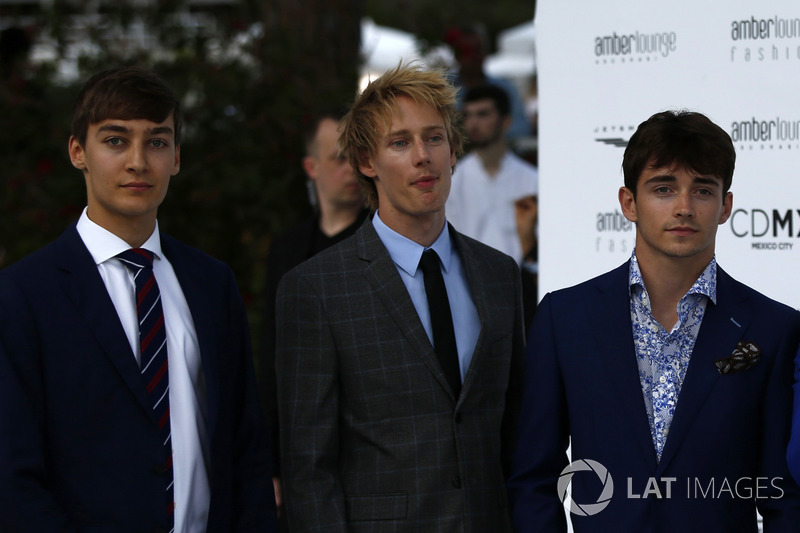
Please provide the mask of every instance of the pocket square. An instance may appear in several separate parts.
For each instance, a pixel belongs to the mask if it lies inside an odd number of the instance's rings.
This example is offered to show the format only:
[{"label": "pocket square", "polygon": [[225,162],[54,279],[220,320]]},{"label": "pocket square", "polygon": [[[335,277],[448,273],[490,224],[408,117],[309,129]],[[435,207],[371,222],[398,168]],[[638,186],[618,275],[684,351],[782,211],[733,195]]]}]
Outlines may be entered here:
[{"label": "pocket square", "polygon": [[750,368],[757,364],[761,358],[761,349],[754,343],[750,341],[740,341],[737,345],[732,354],[727,358],[716,360],[715,364],[718,370],[722,374],[729,374],[741,372]]}]

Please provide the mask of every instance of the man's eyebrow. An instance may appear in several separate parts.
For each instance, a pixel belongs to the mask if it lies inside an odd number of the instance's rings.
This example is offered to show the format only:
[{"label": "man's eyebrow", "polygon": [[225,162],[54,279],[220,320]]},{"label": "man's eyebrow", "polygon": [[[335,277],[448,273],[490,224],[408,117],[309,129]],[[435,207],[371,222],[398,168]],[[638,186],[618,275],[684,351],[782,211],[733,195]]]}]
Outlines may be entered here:
[{"label": "man's eyebrow", "polygon": [[700,184],[707,185],[721,186],[721,180],[717,178],[705,176],[695,176],[692,182]]},{"label": "man's eyebrow", "polygon": [[[692,179],[694,184],[699,184],[711,186],[721,186],[721,180],[714,177],[694,175]],[[644,184],[661,183],[673,183],[677,181],[677,178],[672,174],[658,174],[648,179]]]},{"label": "man's eyebrow", "polygon": [[130,133],[130,129],[126,128],[126,127],[115,124],[104,124],[98,128],[98,133],[106,131],[118,133]]},{"label": "man's eyebrow", "polygon": [[674,175],[670,174],[660,174],[653,176],[646,181],[645,184],[656,183],[671,183],[677,181],[677,179]]},{"label": "man's eyebrow", "polygon": [[173,129],[167,126],[160,126],[153,128],[149,128],[145,130],[147,134],[156,135],[161,134],[172,135],[174,134]]},{"label": "man's eyebrow", "polygon": [[[425,126],[422,129],[423,133],[428,133],[431,131],[440,130],[445,131],[445,126],[442,124],[437,124],[433,125]],[[407,129],[398,130],[392,131],[386,134],[386,137],[400,136],[409,135],[410,131]]]},{"label": "man's eyebrow", "polygon": [[[132,132],[129,128],[117,124],[109,123],[110,124],[105,124],[98,128],[98,133],[103,131],[118,133],[124,133],[128,134]],[[149,135],[158,135],[163,134],[170,135],[174,135],[173,129],[168,126],[159,126],[152,128],[148,128],[144,131]]]}]

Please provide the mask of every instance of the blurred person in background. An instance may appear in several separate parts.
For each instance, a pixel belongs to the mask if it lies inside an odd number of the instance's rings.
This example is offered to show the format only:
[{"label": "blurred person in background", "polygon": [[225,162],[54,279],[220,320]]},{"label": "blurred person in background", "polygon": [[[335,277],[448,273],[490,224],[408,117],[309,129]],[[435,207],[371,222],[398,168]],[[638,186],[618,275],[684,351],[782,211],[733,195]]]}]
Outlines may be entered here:
[{"label": "blurred person in background", "polygon": [[463,104],[464,96],[469,89],[480,85],[491,84],[502,88],[506,93],[510,101],[510,110],[511,122],[506,133],[507,138],[513,145],[517,140],[531,135],[531,125],[525,112],[525,105],[515,86],[506,80],[489,75],[486,71],[484,63],[490,49],[490,40],[485,25],[479,22],[469,22],[448,29],[445,35],[445,42],[452,47],[458,67],[456,71],[450,74],[453,83],[458,89],[458,96],[459,105]]},{"label": "blurred person in background", "polygon": [[507,93],[497,85],[486,84],[473,87],[466,92],[462,109],[464,124],[470,150],[457,164],[447,205],[448,220],[461,232],[509,255],[522,266],[526,326],[530,325],[537,304],[536,285],[537,274],[536,263],[537,252],[536,231],[538,208],[538,172],[536,167],[519,157],[509,148],[506,134],[511,124],[510,103]]},{"label": "blurred person in background", "polygon": [[280,279],[291,269],[325,249],[352,235],[366,218],[369,213],[357,178],[348,160],[341,154],[338,146],[340,121],[347,109],[326,109],[317,113],[305,133],[304,139],[306,154],[302,161],[302,166],[308,178],[311,197],[315,212],[279,237],[271,244],[267,262],[266,293],[264,312],[262,357],[259,366],[259,379],[262,403],[266,412],[272,440],[274,486],[277,500],[279,517],[279,530],[286,531],[285,515],[282,510],[280,475],[280,446],[275,373],[275,303]]}]

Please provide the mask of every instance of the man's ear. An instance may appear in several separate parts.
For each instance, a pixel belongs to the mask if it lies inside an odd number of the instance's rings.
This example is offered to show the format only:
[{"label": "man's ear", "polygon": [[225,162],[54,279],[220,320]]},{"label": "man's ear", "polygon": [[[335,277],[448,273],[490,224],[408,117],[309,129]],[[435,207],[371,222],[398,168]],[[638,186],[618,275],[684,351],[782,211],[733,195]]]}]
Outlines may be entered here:
[{"label": "man's ear", "polygon": [[177,175],[179,173],[180,169],[180,150],[181,146],[177,144],[175,151],[175,156],[173,170],[171,174],[171,176]]},{"label": "man's ear", "polygon": [[725,195],[723,202],[723,209],[718,224],[724,224],[728,220],[732,212],[732,207],[733,195],[729,190]]},{"label": "man's ear", "polygon": [[71,162],[74,167],[81,170],[86,170],[87,168],[85,161],[85,152],[78,140],[74,136],[70,136],[68,143],[68,150]]},{"label": "man's ear", "polygon": [[310,179],[315,180],[317,175],[318,162],[316,158],[307,155],[303,158],[302,162],[302,166],[305,172]]},{"label": "man's ear", "polygon": [[360,172],[364,175],[368,177],[373,178],[377,177],[377,173],[372,162],[370,158],[364,158],[358,166]]},{"label": "man's ear", "polygon": [[636,208],[635,195],[632,190],[626,187],[622,187],[619,189],[618,196],[620,206],[624,216],[631,222],[636,223],[638,219],[637,211]]}]

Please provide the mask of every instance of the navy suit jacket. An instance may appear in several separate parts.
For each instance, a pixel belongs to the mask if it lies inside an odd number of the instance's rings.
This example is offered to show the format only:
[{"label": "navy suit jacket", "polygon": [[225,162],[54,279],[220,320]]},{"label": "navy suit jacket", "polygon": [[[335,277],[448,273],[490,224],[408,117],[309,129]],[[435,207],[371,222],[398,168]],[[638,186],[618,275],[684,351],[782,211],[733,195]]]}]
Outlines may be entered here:
[{"label": "navy suit jacket", "polygon": [[794,383],[794,398],[792,424],[791,436],[787,456],[789,467],[795,480],[800,484],[800,351],[799,351],[795,358]]},{"label": "navy suit jacket", "polygon": [[[112,302],[92,258],[73,225],[53,243],[0,272],[0,510],[0,531],[158,531],[168,526],[162,494],[164,451],[136,361]],[[197,334],[206,383],[211,497],[207,531],[272,531],[274,523],[274,500],[269,467],[268,442],[263,416],[258,407],[246,319],[233,275],[225,264],[162,234],[162,249],[172,265],[188,303]]]},{"label": "navy suit jacket", "polygon": [[[657,461],[646,412],[633,344],[627,263],[614,271],[574,287],[546,295],[537,311],[526,356],[526,383],[509,494],[515,527],[520,532],[566,531],[565,512],[558,489],[559,476],[568,464],[566,452],[571,437],[571,461],[592,460],[601,464],[613,480],[613,491],[604,494],[600,476],[589,470],[577,470],[572,477],[572,498],[588,515],[570,514],[575,532],[757,532],[756,509],[764,516],[765,532],[800,530],[800,490],[790,478],[785,458],[790,423],[792,362],[800,337],[800,313],[747,288],[718,268],[717,303],[708,304],[680,394],[661,460]],[[729,357],[741,341],[751,341],[761,349],[761,361],[744,371],[722,375],[714,362]],[[609,498],[606,508],[586,507]]]}]

